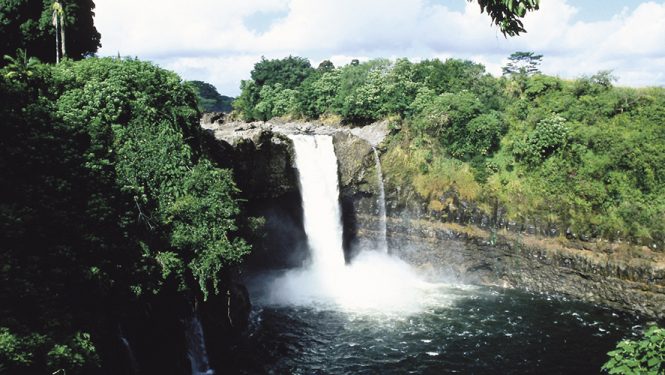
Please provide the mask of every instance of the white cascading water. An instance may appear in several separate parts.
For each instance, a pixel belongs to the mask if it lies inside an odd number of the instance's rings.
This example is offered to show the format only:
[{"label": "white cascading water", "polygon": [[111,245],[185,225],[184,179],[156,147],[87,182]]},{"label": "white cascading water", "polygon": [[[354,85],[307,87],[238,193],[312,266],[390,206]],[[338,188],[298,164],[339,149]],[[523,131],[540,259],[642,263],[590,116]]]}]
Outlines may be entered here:
[{"label": "white cascading water", "polygon": [[186,337],[188,354],[187,354],[190,360],[192,375],[213,375],[215,371],[210,368],[207,352],[205,345],[205,340],[202,326],[198,317],[195,313],[190,320],[186,322]]},{"label": "white cascading water", "polygon": [[337,163],[331,136],[325,135],[294,135],[290,137],[294,144],[296,160],[300,183],[304,216],[304,225],[312,255],[312,267],[326,273],[335,273],[344,268],[345,264],[343,249],[342,235],[343,231],[340,214]]},{"label": "white cascading water", "polygon": [[269,280],[267,303],[274,304],[311,306],[316,305],[357,312],[377,312],[382,313],[418,311],[431,304],[431,299],[442,294],[432,292],[437,286],[423,281],[416,275],[411,267],[399,259],[378,251],[361,251],[349,265],[345,265],[344,258],[342,225],[340,212],[337,164],[331,135],[291,135],[296,156],[296,164],[299,174],[304,215],[304,225],[312,257],[311,264]]},{"label": "white cascading water", "polygon": [[377,182],[379,191],[379,195],[377,203],[379,211],[379,223],[380,237],[377,244],[378,249],[388,254],[387,231],[387,218],[385,200],[385,194],[381,164],[378,152],[375,147],[372,147],[375,160],[375,166],[377,173]]}]

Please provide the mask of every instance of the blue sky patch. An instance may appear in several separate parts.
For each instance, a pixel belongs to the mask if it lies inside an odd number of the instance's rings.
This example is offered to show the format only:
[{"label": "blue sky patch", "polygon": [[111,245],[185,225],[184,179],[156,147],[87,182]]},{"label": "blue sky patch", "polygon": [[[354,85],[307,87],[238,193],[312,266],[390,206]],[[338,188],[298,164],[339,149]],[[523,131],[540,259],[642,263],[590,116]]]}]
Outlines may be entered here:
[{"label": "blue sky patch", "polygon": [[248,29],[257,33],[260,34],[264,33],[270,30],[270,29],[275,22],[288,16],[288,9],[283,11],[271,11],[267,12],[261,11],[254,13],[251,15],[244,18],[243,22]]}]

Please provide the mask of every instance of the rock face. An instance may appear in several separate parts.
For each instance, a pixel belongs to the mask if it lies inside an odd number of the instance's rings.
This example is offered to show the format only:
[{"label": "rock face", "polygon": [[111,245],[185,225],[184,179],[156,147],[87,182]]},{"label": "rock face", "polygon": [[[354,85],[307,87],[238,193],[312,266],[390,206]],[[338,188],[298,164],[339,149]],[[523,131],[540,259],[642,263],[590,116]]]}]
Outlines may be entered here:
[{"label": "rock face", "polygon": [[241,339],[249,324],[249,317],[251,309],[251,304],[247,290],[243,285],[230,281],[222,285],[222,293],[211,298],[199,305],[199,312],[204,330],[206,346],[211,367],[218,370],[218,373],[223,371],[227,364],[233,363],[233,355],[229,349]]},{"label": "rock face", "polygon": [[[653,253],[644,248],[640,254],[630,254],[623,250],[607,248],[603,251],[564,247],[556,240],[533,236],[517,235],[506,230],[493,233],[474,228],[427,220],[403,218],[391,218],[388,222],[388,240],[391,252],[415,266],[431,279],[519,288],[540,293],[564,294],[574,298],[623,310],[636,311],[651,317],[665,318],[665,260],[662,254]],[[372,221],[378,220],[372,215],[360,217],[358,221],[361,225],[357,235],[372,238],[376,235]]]},{"label": "rock face", "polygon": [[286,135],[273,132],[269,127],[252,124],[241,124],[236,127],[217,124],[212,124],[207,129],[214,135],[217,159],[221,165],[233,168],[234,178],[240,190],[243,208],[248,217],[264,217],[265,221],[261,236],[255,236],[249,233],[244,236],[252,239],[253,251],[246,263],[251,268],[286,268],[299,266],[307,259],[308,254],[304,230],[297,171],[294,164],[293,144]]},{"label": "rock face", "polygon": [[356,129],[312,123],[284,123],[262,122],[249,123],[233,122],[228,123],[205,122],[201,125],[217,140],[215,146],[220,164],[233,168],[236,181],[247,203],[243,210],[251,216],[261,216],[266,218],[264,237],[254,243],[254,249],[247,263],[251,267],[287,268],[299,266],[307,261],[309,255],[304,231],[301,199],[292,141],[287,137],[292,134],[326,134],[332,136],[338,163],[341,185],[340,193],[344,220],[344,246],[348,260],[351,256],[352,245],[356,240],[355,204],[365,197],[362,211],[376,212],[376,207],[371,205],[377,188],[372,147],[383,140],[387,134],[387,123],[383,122]]},{"label": "rock face", "polygon": [[201,123],[203,127],[203,125],[212,124],[222,124],[226,118],[227,114],[223,112],[208,112],[202,114]]},{"label": "rock face", "polygon": [[211,295],[205,302],[200,294],[169,293],[158,296],[151,296],[142,302],[136,301],[114,313],[115,316],[104,323],[108,332],[101,336],[111,339],[97,343],[103,364],[100,374],[164,374],[187,375],[191,374],[186,322],[195,315],[200,317],[203,328],[208,355],[213,368],[222,369],[230,360],[231,353],[229,349],[247,328],[251,306],[247,290],[232,280],[236,278],[234,270],[227,270],[219,286],[221,293],[217,295]]},{"label": "rock face", "polygon": [[[490,216],[471,205],[451,197],[457,209],[442,215],[428,212],[425,204],[413,192],[386,184],[386,202],[388,214],[388,243],[391,251],[436,279],[519,288],[536,292],[562,294],[586,301],[625,310],[636,311],[652,317],[665,318],[665,254],[651,252],[647,249],[569,241],[560,236],[559,230],[542,223],[513,223],[502,219],[501,207],[496,207]],[[266,240],[255,247],[250,263],[273,267],[291,267],[301,265],[307,258],[306,237],[302,228],[302,211],[290,133],[331,134],[339,164],[340,196],[344,226],[344,239],[347,260],[351,259],[356,251],[375,241],[379,232],[378,182],[373,147],[378,147],[388,131],[385,123],[374,124],[369,127],[352,129],[309,123],[246,123],[209,124],[203,125],[215,136],[234,168],[237,181],[248,203],[250,214],[266,216]]]},{"label": "rock face", "polygon": [[332,138],[339,166],[340,200],[344,235],[343,237],[346,260],[350,261],[358,250],[362,248],[362,238],[358,238],[357,231],[361,224],[358,220],[358,215],[365,213],[371,213],[378,214],[378,209],[375,198],[378,190],[375,165],[372,146],[369,142],[349,133],[338,133]]}]

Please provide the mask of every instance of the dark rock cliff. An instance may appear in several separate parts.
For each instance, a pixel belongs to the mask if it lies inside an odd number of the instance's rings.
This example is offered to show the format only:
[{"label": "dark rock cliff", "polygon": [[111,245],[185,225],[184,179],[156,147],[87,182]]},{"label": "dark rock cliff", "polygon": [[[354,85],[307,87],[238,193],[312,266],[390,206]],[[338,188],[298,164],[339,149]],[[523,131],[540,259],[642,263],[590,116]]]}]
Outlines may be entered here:
[{"label": "dark rock cliff", "polygon": [[215,135],[216,158],[220,164],[233,169],[234,177],[240,191],[241,204],[244,215],[241,220],[249,220],[254,217],[265,217],[265,223],[259,233],[245,233],[245,237],[252,242],[253,250],[246,262],[246,268],[286,268],[299,266],[308,258],[297,172],[294,161],[293,145],[288,136],[248,124],[220,136],[218,132],[211,131],[211,135]]}]

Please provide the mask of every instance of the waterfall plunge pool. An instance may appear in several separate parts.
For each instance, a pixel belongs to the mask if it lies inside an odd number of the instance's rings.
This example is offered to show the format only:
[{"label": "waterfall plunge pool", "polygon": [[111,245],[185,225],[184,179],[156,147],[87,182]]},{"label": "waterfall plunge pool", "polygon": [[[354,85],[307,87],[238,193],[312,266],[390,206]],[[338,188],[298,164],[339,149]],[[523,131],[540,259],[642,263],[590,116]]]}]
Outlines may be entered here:
[{"label": "waterfall plunge pool", "polygon": [[249,332],[240,345],[234,348],[230,369],[239,374],[436,374],[448,373],[479,374],[592,374],[600,372],[600,368],[607,358],[606,353],[614,347],[619,339],[639,336],[646,321],[640,317],[558,297],[534,294],[501,288],[438,284],[430,293],[427,305],[420,311],[383,311],[337,305],[320,301],[286,303],[272,299],[266,292],[265,280],[283,276],[264,274],[250,279],[249,286],[254,304]]}]

